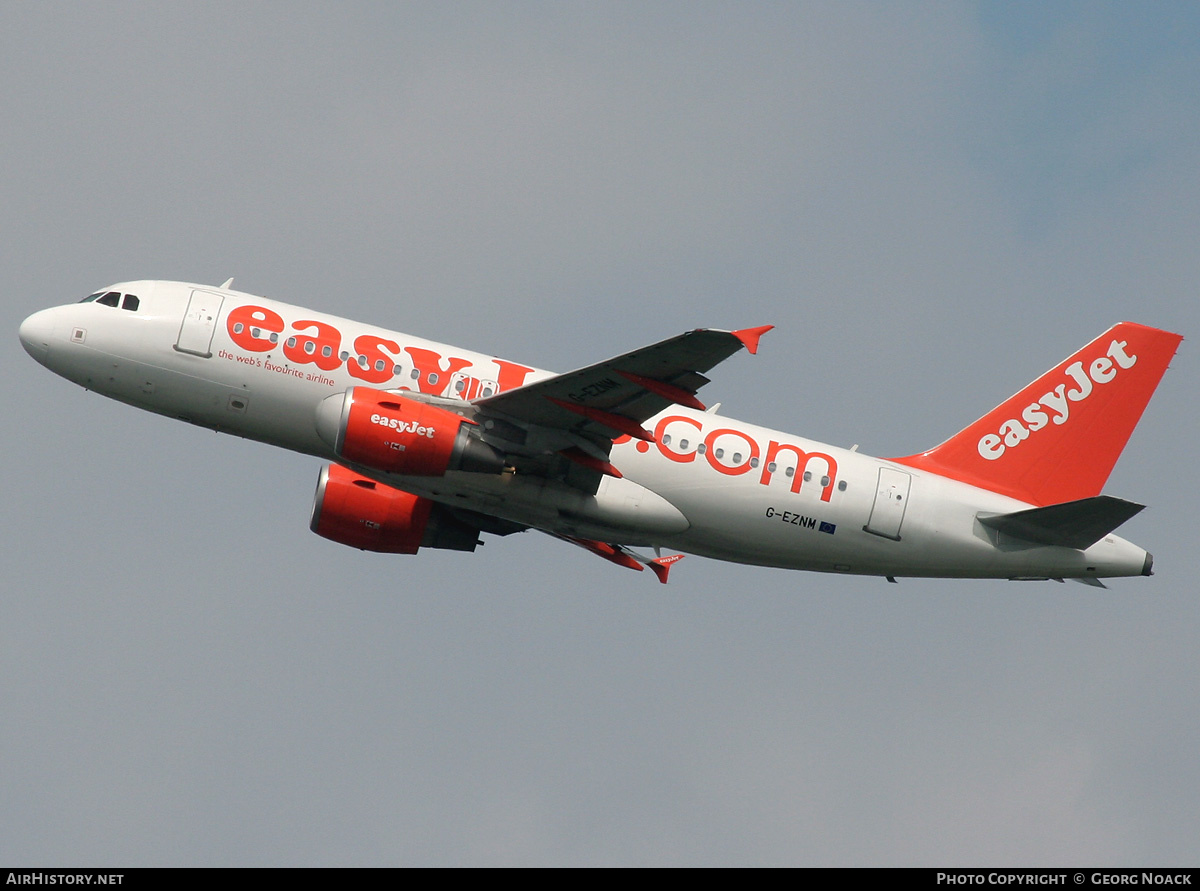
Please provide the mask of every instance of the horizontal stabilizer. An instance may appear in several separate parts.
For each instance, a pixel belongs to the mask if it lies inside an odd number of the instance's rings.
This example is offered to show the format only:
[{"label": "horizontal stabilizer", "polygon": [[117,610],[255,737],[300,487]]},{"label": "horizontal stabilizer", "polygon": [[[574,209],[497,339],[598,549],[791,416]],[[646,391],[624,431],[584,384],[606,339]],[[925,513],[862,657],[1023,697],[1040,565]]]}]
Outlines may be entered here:
[{"label": "horizontal stabilizer", "polygon": [[1145,506],[1110,496],[1103,495],[1006,514],[978,518],[983,525],[1011,536],[1039,544],[1086,549],[1142,510]]}]

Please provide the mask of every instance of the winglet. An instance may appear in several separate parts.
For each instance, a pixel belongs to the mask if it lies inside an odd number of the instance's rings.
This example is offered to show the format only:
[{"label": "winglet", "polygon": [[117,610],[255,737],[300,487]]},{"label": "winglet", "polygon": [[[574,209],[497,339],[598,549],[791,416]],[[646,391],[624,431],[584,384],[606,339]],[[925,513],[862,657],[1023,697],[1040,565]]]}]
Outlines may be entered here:
[{"label": "winglet", "polygon": [[549,534],[583,548],[615,564],[637,571],[649,567],[662,584],[667,584],[670,567],[686,555],[678,554],[650,559],[623,545],[609,543],[597,540],[577,537],[551,532]]},{"label": "winglet", "polygon": [[748,351],[752,354],[756,354],[760,338],[766,333],[776,327],[772,325],[766,325],[758,327],[742,329],[731,332],[737,339],[741,341]]},{"label": "winglet", "polygon": [[661,584],[666,584],[668,580],[668,574],[672,565],[683,558],[685,554],[676,554],[658,558],[649,561],[646,565],[654,572]]}]

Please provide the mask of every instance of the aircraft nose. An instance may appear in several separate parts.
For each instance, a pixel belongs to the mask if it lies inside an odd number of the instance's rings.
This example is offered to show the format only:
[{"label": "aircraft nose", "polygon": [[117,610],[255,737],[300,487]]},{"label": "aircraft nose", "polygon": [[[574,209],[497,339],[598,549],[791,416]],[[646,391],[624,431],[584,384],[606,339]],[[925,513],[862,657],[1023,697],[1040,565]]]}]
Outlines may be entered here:
[{"label": "aircraft nose", "polygon": [[19,329],[19,338],[25,350],[38,362],[44,364],[47,356],[54,327],[53,310],[42,310],[31,315],[22,322]]}]

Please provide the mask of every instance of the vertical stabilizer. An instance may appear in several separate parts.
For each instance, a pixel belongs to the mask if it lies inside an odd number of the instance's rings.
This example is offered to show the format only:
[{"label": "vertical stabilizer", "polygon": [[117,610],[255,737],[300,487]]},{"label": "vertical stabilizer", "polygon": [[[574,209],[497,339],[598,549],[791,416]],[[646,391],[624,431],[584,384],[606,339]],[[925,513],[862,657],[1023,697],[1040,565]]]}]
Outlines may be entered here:
[{"label": "vertical stabilizer", "polygon": [[922,454],[894,459],[897,463],[933,472],[1038,505],[1051,505],[1098,495],[1183,338],[1177,334],[1123,321],[947,441]]}]

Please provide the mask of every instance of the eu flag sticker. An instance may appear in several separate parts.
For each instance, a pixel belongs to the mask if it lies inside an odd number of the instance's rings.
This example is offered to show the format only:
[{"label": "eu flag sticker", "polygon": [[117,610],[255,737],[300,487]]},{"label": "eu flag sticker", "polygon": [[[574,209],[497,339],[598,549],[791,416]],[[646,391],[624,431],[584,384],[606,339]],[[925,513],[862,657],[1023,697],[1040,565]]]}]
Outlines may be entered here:
[{"label": "eu flag sticker", "polygon": [[834,534],[836,529],[836,525],[828,522],[820,522],[818,531],[823,533]]}]

